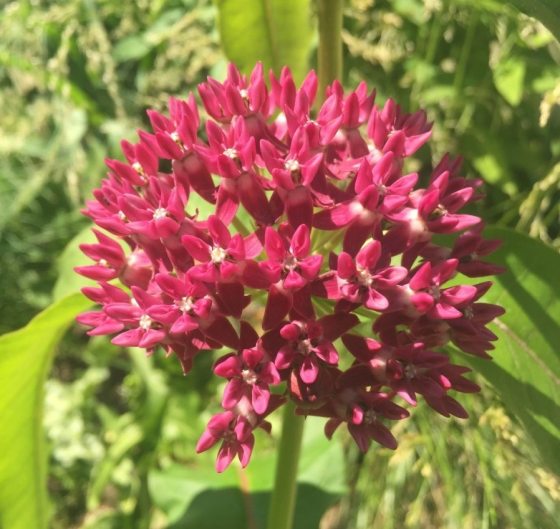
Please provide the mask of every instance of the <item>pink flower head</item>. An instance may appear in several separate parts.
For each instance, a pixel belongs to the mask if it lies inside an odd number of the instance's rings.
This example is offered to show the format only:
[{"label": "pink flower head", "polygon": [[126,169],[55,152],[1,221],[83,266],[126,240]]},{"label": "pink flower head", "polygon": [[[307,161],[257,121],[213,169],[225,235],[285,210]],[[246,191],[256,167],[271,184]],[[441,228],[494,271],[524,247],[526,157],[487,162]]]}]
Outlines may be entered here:
[{"label": "pink flower head", "polygon": [[497,337],[487,326],[504,310],[483,300],[491,282],[471,283],[460,279],[485,277],[504,270],[486,259],[500,243],[484,239],[482,220],[464,210],[481,196],[481,181],[461,176],[461,160],[445,156],[428,175],[404,172],[405,161],[430,140],[431,126],[424,111],[407,114],[391,99],[380,105],[364,82],[347,94],[339,82],[332,83],[315,113],[318,79],[312,71],[298,88],[289,70],[266,76],[260,63],[248,77],[231,64],[224,82],[209,79],[197,90],[207,118],[201,119],[195,95],[169,101],[169,114],[148,110],[152,132],[140,131],[137,143],[122,142],[123,160],[107,160],[108,174],[83,211],[97,226],[95,243],[80,246],[90,262],[76,271],[99,283],[82,291],[100,307],[78,317],[90,335],[112,335],[113,344],[176,356],[186,374],[199,354],[225,347],[225,353],[214,364],[213,373],[225,380],[220,412],[212,417],[196,448],[199,453],[219,444],[216,468],[220,473],[237,457],[244,467],[252,455],[255,428],[271,429],[266,417],[288,400],[294,401],[298,414],[325,417],[328,438],[343,423],[361,450],[366,451],[373,440],[393,450],[397,444],[387,422],[407,418],[406,406],[415,406],[421,399],[443,416],[467,416],[454,394],[479,390],[466,376],[468,368],[454,364],[444,348],[450,343],[467,353],[487,358]]}]

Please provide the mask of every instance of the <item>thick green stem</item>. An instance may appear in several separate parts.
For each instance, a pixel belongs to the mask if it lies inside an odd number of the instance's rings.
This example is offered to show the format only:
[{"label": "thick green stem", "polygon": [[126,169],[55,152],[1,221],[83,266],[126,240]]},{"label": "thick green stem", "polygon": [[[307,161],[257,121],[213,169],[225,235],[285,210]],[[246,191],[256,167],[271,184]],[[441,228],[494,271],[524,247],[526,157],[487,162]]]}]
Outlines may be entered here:
[{"label": "thick green stem", "polygon": [[[283,418],[283,424],[276,468],[275,482],[268,514],[267,529],[292,529],[296,499],[298,465],[302,441],[304,425],[304,417],[295,414],[295,405],[289,401],[285,407]],[[319,26],[318,70],[319,82],[319,100],[323,101],[327,86],[336,79],[341,79],[342,73],[342,12],[343,0],[317,0],[317,7]]]},{"label": "thick green stem", "polygon": [[298,465],[304,426],[304,417],[295,414],[295,406],[291,403],[287,403],[284,410],[282,431],[276,467],[275,482],[268,514],[267,529],[292,529],[296,497]]},{"label": "thick green stem", "polygon": [[336,79],[341,80],[343,60],[342,57],[342,28],[343,0],[317,0],[317,6],[319,29],[318,67],[319,85],[319,99],[322,100],[325,95],[326,87]]}]

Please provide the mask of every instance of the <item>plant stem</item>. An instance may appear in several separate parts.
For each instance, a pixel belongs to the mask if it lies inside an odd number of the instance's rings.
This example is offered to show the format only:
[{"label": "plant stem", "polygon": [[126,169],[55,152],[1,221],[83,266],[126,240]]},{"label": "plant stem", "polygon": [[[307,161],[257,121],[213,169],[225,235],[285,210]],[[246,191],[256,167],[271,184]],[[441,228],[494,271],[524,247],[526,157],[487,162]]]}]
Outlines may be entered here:
[{"label": "plant stem", "polygon": [[319,87],[319,99],[322,101],[325,95],[326,87],[336,79],[341,80],[343,59],[342,58],[342,28],[343,0],[317,0],[317,7],[319,31],[318,65]]},{"label": "plant stem", "polygon": [[[302,441],[304,425],[304,417],[295,414],[295,405],[289,401],[285,406],[283,417],[283,424],[276,468],[275,482],[268,514],[267,529],[292,529],[296,499],[297,481],[297,473]],[[341,79],[342,71],[342,12],[343,0],[317,0],[317,7],[319,27],[318,71],[319,81],[319,100],[324,101],[326,87],[336,79]]]},{"label": "plant stem", "polygon": [[283,424],[276,468],[275,482],[268,514],[267,529],[291,529],[293,525],[293,519],[295,507],[297,483],[297,472],[305,418],[295,414],[295,407],[290,401],[284,407]]}]

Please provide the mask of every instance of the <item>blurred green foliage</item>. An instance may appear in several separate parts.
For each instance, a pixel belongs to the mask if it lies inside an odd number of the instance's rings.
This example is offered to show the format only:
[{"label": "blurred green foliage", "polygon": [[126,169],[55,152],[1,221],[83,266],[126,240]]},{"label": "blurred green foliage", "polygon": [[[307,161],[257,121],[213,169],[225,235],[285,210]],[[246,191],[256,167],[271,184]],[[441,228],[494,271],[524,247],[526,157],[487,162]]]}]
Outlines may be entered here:
[{"label": "blurred green foliage", "polygon": [[522,228],[560,249],[560,183],[557,165],[560,155],[560,113],[556,107],[560,102],[560,45],[542,25],[495,0],[484,0],[474,3],[467,0],[352,0],[348,5],[344,37],[348,52],[345,61],[349,85],[364,79],[377,88],[381,99],[392,96],[407,109],[426,108],[435,125],[431,151],[424,151],[426,164],[446,152],[464,155],[466,174],[483,176],[487,184],[483,215],[487,222]]},{"label": "blurred green foliage", "polygon": [[225,55],[243,71],[250,72],[257,61],[262,62],[265,70],[271,69],[278,71],[285,65],[289,65],[296,82],[301,82],[308,72],[309,54],[309,45],[315,35],[310,17],[312,2],[308,0],[270,0],[266,3],[259,0],[215,0],[218,10],[218,25],[220,32],[220,42]]},{"label": "blurred green foliage", "polygon": [[185,93],[212,71],[219,75],[225,63],[218,47],[214,8],[209,0],[199,1],[180,0],[127,2],[83,0],[67,0],[60,2],[22,0],[6,4],[0,18],[0,130],[8,132],[0,136],[0,256],[2,303],[0,310],[0,332],[21,326],[39,309],[47,305],[56,276],[56,259],[70,238],[87,223],[78,210],[105,173],[103,158],[118,155],[119,140],[134,137],[134,131],[147,122],[144,110],[148,107],[163,108],[169,95]]},{"label": "blurred green foliage", "polygon": [[[58,271],[57,259],[69,240],[87,224],[78,211],[104,174],[103,158],[118,155],[118,140],[133,137],[135,129],[146,124],[144,109],[150,107],[163,108],[169,95],[184,95],[207,75],[222,76],[226,62],[218,44],[217,11],[210,0],[165,0],[126,2],[111,0],[20,0],[5,4],[0,20],[0,270],[0,332],[18,328],[50,302]],[[424,150],[418,162],[424,169],[446,151],[464,154],[467,175],[481,174],[487,182],[483,217],[490,222],[520,229],[558,249],[560,239],[560,46],[541,25],[494,0],[347,0],[345,15],[345,82],[350,86],[362,80],[377,88],[379,101],[392,96],[408,110],[425,107],[435,124],[432,151]],[[47,389],[46,430],[52,450],[49,483],[53,529],[203,527],[199,508],[221,502],[235,511],[249,480],[265,491],[266,481],[256,466],[250,475],[231,470],[228,483],[212,481],[212,455],[195,456],[193,447],[210,413],[217,405],[217,382],[210,377],[211,356],[202,357],[187,379],[174,361],[116,349],[104,339],[87,340],[77,330],[61,344]],[[338,443],[330,460],[338,476],[323,476],[324,464],[303,468],[306,498],[327,510],[320,529],[383,529],[395,527],[486,528],[556,527],[560,501],[559,477],[540,467],[533,445],[488,389],[465,403],[473,415],[467,423],[448,422],[419,407],[412,420],[400,425],[401,448],[394,454],[379,448],[360,458],[341,435],[348,469],[343,477]],[[257,462],[265,470],[272,466],[273,440],[262,435]],[[312,487],[321,481],[334,486],[322,497]],[[217,495],[199,494],[204,475]],[[263,510],[261,498],[240,513],[255,510],[258,520]]]}]

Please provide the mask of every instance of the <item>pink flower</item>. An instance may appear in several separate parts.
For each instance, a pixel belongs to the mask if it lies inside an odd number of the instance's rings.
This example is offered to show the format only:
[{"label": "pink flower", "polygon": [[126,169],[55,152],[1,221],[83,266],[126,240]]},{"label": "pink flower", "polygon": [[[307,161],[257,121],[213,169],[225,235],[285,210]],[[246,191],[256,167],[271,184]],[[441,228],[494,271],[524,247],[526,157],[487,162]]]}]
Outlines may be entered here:
[{"label": "pink flower", "polygon": [[104,312],[110,317],[118,321],[122,322],[127,330],[119,334],[111,340],[116,345],[131,347],[130,346],[144,347],[150,351],[157,344],[162,342],[166,336],[165,330],[149,316],[148,311],[150,307],[156,304],[160,300],[155,296],[151,295],[137,287],[132,287],[133,297],[129,303],[110,303],[105,306]]},{"label": "pink flower", "polygon": [[262,347],[257,346],[244,349],[237,354],[229,354],[218,360],[214,367],[214,373],[229,380],[224,391],[222,402],[223,408],[232,409],[245,396],[251,399],[252,406],[257,414],[264,414],[269,405],[270,397],[270,385],[276,385],[281,382],[281,378],[273,362],[268,359],[266,354]]},{"label": "pink flower", "polygon": [[[306,225],[302,224],[297,228],[290,241],[268,226],[265,232],[265,241],[264,245],[268,260],[260,263],[260,270],[265,276],[270,285],[263,321],[263,329],[270,329],[279,324],[294,306],[294,298],[300,302],[298,310],[309,318],[314,315],[308,293],[302,291],[310,282],[317,278],[324,258],[320,255],[310,255],[311,242],[309,231]],[[302,310],[307,305],[309,309]],[[252,273],[250,268],[247,273]],[[297,295],[298,291],[301,295]]]},{"label": "pink flower", "polygon": [[332,405],[335,410],[333,417],[326,423],[325,430],[327,437],[331,438],[335,430],[341,423],[345,422],[350,433],[362,452],[367,452],[372,439],[388,448],[393,449],[397,448],[397,441],[383,422],[383,419],[397,420],[406,418],[409,414],[405,409],[393,403],[389,394],[364,390],[354,391],[349,389],[341,391]]},{"label": "pink flower", "polygon": [[466,376],[468,368],[454,364],[444,348],[449,344],[486,359],[497,337],[488,326],[504,310],[483,300],[492,283],[462,284],[461,277],[484,277],[504,270],[486,259],[500,243],[483,239],[483,221],[464,209],[479,198],[482,181],[461,176],[461,160],[444,156],[430,174],[406,173],[405,161],[430,140],[431,126],[424,111],[406,114],[391,98],[381,107],[364,82],[347,94],[338,81],[328,88],[325,101],[313,112],[318,83],[312,71],[298,88],[288,68],[266,78],[261,64],[247,77],[230,64],[225,82],[210,79],[197,90],[208,118],[201,119],[195,95],[169,101],[169,114],[148,110],[152,132],[140,131],[137,143],[122,142],[123,160],[107,160],[108,174],[83,211],[96,225],[96,243],[81,246],[90,263],[75,270],[99,284],[83,292],[101,308],[81,314],[77,320],[89,328],[89,335],[111,335],[113,343],[176,356],[186,374],[198,355],[225,347],[227,352],[214,364],[213,373],[225,379],[221,411],[212,417],[196,448],[199,453],[219,444],[216,468],[220,473],[237,457],[244,467],[252,455],[255,428],[271,429],[266,417],[290,399],[299,414],[325,417],[328,438],[343,423],[361,450],[366,451],[373,440],[393,450],[398,445],[387,423],[409,416],[404,406],[416,406],[420,398],[441,415],[465,417],[467,412],[452,395],[479,390]]},{"label": "pink flower", "polygon": [[333,342],[358,323],[358,319],[355,315],[342,313],[326,316],[316,321],[293,321],[281,327],[280,335],[285,342],[278,350],[275,362],[276,367],[280,370],[292,369],[297,366],[298,376],[304,384],[313,384],[317,379],[322,363],[329,365],[337,365],[339,356]]},{"label": "pink flower", "polygon": [[337,271],[339,281],[340,297],[354,304],[363,305],[372,310],[383,311],[389,308],[389,300],[382,294],[383,290],[398,284],[408,276],[408,271],[405,267],[379,266],[382,248],[380,241],[373,240],[361,248],[354,260],[348,253],[343,252],[338,256]]},{"label": "pink flower", "polygon": [[213,417],[209,422],[206,430],[201,437],[196,448],[197,452],[202,452],[207,450],[217,443],[221,441],[221,445],[218,454],[216,465],[217,472],[222,472],[229,466],[233,459],[237,456],[241,462],[242,468],[246,466],[250,459],[254,443],[254,436],[250,425],[247,420],[231,411],[226,411]]}]

